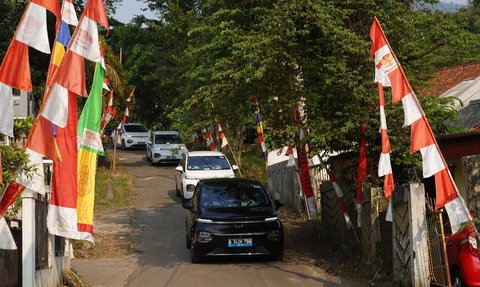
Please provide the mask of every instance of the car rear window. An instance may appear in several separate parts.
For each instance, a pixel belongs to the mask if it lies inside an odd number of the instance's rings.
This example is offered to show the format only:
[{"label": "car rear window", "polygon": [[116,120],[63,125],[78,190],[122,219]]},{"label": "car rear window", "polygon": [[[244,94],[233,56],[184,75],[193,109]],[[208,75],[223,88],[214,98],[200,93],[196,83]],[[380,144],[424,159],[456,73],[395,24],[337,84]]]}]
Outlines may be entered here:
[{"label": "car rear window", "polygon": [[179,135],[175,134],[156,134],[155,137],[155,144],[177,144],[181,143],[181,139]]},{"label": "car rear window", "polygon": [[239,182],[241,183],[225,184],[213,184],[203,185],[201,190],[199,203],[200,207],[215,208],[231,208],[246,207],[244,208],[253,207],[265,207],[269,206],[269,201],[265,191],[259,183],[247,183]]},{"label": "car rear window", "polygon": [[147,130],[143,125],[125,125],[124,128],[126,132],[148,132],[148,128]]},{"label": "car rear window", "polygon": [[197,156],[191,157],[193,156],[189,157],[188,158],[187,165],[187,169],[190,170],[226,170],[230,169],[230,166],[225,156]]}]

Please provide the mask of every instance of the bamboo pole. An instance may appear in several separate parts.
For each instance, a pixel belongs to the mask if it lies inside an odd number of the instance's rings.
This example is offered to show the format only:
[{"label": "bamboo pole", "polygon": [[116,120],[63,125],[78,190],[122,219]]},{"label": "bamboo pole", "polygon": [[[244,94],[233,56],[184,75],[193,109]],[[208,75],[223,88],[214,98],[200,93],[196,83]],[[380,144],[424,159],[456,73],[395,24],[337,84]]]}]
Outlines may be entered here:
[{"label": "bamboo pole", "polygon": [[449,287],[453,286],[451,284],[451,282],[449,267],[448,257],[447,255],[446,242],[443,224],[443,216],[442,218],[443,209],[440,209],[438,214],[439,214],[440,229],[441,231],[442,245],[444,261],[444,266],[445,272],[447,279],[447,286]]}]

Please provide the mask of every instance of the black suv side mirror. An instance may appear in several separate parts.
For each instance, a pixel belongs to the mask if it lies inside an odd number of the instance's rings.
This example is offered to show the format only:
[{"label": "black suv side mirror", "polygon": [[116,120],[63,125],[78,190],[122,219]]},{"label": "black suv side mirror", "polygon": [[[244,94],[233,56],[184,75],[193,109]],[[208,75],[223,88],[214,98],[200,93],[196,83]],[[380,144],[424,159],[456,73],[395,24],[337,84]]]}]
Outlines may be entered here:
[{"label": "black suv side mirror", "polygon": [[275,211],[276,210],[277,210],[284,205],[281,201],[277,200],[274,200]]}]

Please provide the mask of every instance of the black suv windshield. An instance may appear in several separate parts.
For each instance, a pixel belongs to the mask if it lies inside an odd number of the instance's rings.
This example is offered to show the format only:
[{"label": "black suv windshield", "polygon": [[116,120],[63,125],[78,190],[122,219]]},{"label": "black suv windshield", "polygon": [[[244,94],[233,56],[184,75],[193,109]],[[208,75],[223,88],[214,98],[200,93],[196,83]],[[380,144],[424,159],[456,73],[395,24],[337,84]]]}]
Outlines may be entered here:
[{"label": "black suv windshield", "polygon": [[265,191],[260,184],[248,182],[239,182],[235,183],[220,183],[210,184],[202,186],[199,203],[200,207],[214,208],[247,207],[265,207],[269,206],[269,201]]},{"label": "black suv windshield", "polygon": [[126,132],[148,132],[148,130],[142,125],[125,125],[124,128]]},{"label": "black suv windshield", "polygon": [[175,134],[156,134],[155,137],[155,144],[177,144],[181,143],[181,139],[179,135]]},{"label": "black suv windshield", "polygon": [[191,157],[188,157],[187,168],[189,170],[226,170],[230,169],[230,166],[225,156],[195,156]]}]

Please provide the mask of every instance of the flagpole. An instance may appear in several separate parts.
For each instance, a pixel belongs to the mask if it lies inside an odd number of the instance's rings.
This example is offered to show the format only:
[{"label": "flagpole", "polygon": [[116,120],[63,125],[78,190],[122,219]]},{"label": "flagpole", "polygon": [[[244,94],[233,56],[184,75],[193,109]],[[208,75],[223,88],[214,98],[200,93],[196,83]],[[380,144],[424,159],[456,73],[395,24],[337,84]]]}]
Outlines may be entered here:
[{"label": "flagpole", "polygon": [[[438,144],[432,129],[424,111],[408,80],[402,67],[388,40],[376,16],[374,18],[375,23],[377,24],[384,39],[389,47],[390,51],[393,56],[404,79],[407,84],[409,89],[412,94],[412,97],[415,101],[418,107],[422,114],[422,117],[425,118],[425,122],[428,128],[428,131],[433,139],[435,145],[439,153],[443,163],[445,166],[450,179],[454,187],[458,197],[462,197],[455,182],[451,174],[445,159]],[[462,207],[466,212],[469,219],[473,220],[469,210],[464,201],[462,201]],[[480,239],[480,235],[477,230],[474,223],[473,226],[478,238]]]},{"label": "flagpole", "polygon": [[234,160],[238,168],[238,170],[240,177],[244,177],[243,176],[241,172],[240,166],[234,153],[233,152],[232,148],[231,147],[229,143],[228,146],[233,158],[234,158]]}]

